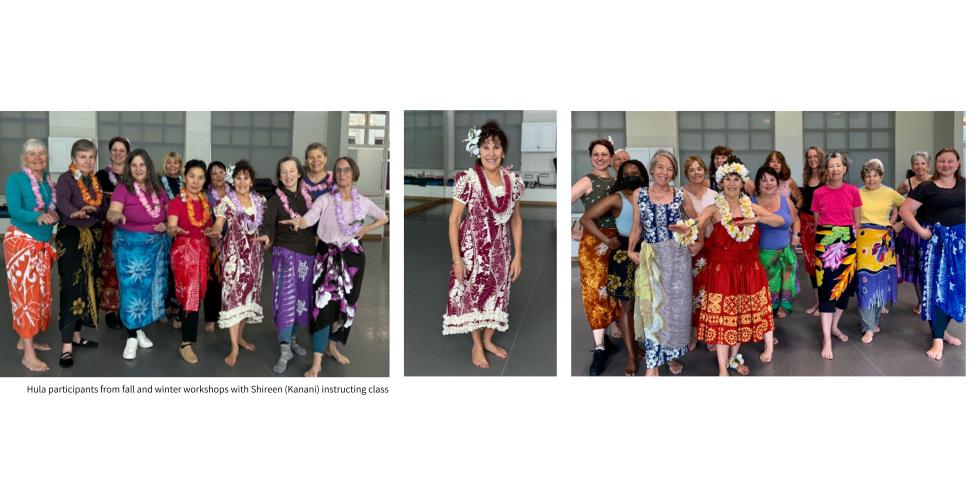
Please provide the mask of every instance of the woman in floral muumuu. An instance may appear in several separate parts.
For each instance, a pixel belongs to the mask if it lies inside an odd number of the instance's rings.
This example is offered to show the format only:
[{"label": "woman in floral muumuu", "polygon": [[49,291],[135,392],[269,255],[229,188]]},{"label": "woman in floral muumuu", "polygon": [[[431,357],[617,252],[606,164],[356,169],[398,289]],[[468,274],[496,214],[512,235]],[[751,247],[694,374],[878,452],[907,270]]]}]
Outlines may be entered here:
[{"label": "woman in floral muumuu", "polygon": [[[507,358],[507,352],[492,342],[494,332],[508,330],[508,307],[511,282],[517,279],[521,271],[522,223],[518,201],[524,193],[524,184],[515,174],[502,167],[507,145],[506,135],[495,121],[489,121],[477,131],[470,131],[468,142],[469,150],[478,157],[475,166],[455,175],[454,200],[449,219],[449,238],[452,254],[449,297],[443,324],[443,334],[471,333],[473,339],[472,362],[478,368],[489,368],[489,363],[485,354],[486,350],[500,358]],[[467,218],[461,219],[467,208]]]}]

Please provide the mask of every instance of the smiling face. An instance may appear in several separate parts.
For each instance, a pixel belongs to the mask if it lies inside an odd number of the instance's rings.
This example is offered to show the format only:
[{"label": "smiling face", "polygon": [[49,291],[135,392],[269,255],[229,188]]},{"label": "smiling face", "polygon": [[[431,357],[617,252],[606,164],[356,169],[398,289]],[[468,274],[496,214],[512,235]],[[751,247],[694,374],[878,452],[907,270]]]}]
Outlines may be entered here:
[{"label": "smiling face", "polygon": [[918,154],[913,160],[912,164],[912,168],[917,178],[924,178],[929,172],[929,163],[926,158]]},{"label": "smiling face", "polygon": [[178,177],[181,169],[181,164],[179,160],[175,158],[167,158],[165,161],[164,168],[166,175],[172,177]]},{"label": "smiling face", "polygon": [[213,187],[223,187],[225,182],[226,172],[224,169],[216,165],[211,168],[210,173],[210,179]]},{"label": "smiling face", "polygon": [[960,163],[956,155],[951,151],[945,151],[936,158],[936,168],[937,174],[941,177],[954,177],[956,173],[959,169]]},{"label": "smiling face", "polygon": [[292,191],[296,190],[300,173],[297,164],[294,160],[287,160],[281,163],[279,174],[279,179],[285,187]]},{"label": "smiling face", "polygon": [[[353,170],[348,161],[344,159],[337,160],[334,170],[334,177],[340,189],[347,189],[351,187],[353,183]],[[483,160],[483,166],[486,167],[485,160]],[[496,163],[496,168],[498,167],[498,163]],[[479,148],[484,148],[484,145]],[[501,161],[501,156],[498,160]]]},{"label": "smiling face", "polygon": [[24,166],[36,174],[41,175],[46,168],[47,164],[47,150],[35,149],[23,154]]},{"label": "smiling face", "polygon": [[703,183],[706,177],[706,169],[697,161],[692,161],[688,166],[686,172],[686,176],[689,182],[696,185],[699,185]]},{"label": "smiling face", "polygon": [[191,194],[195,195],[202,191],[205,181],[205,173],[203,169],[198,167],[191,167],[185,176],[185,183],[187,191]]},{"label": "smiling face", "polygon": [[590,154],[593,167],[596,171],[601,172],[607,171],[611,163],[611,154],[608,148],[600,144],[595,144]]},{"label": "smiling face", "polygon": [[125,144],[120,141],[116,141],[110,148],[110,157],[113,168],[121,170],[128,155],[128,151],[126,149]]},{"label": "smiling face", "polygon": [[835,184],[838,184],[842,182],[847,169],[842,158],[840,157],[832,157],[827,162],[827,166],[829,181]]},{"label": "smiling face", "polygon": [[674,170],[672,166],[671,161],[668,157],[660,156],[655,161],[654,166],[652,169],[652,175],[655,184],[659,186],[667,186],[674,176]]},{"label": "smiling face", "polygon": [[620,171],[619,170],[623,162],[631,159],[630,155],[624,150],[617,150],[612,158],[612,165],[616,171]]},{"label": "smiling face", "polygon": [[134,156],[130,163],[130,171],[134,181],[140,183],[144,183],[146,178],[147,172],[147,167],[145,162],[141,156]]},{"label": "smiling face", "polygon": [[488,137],[479,144],[479,158],[484,169],[490,171],[496,171],[500,166],[504,157],[504,151],[497,137]]},{"label": "smiling face", "polygon": [[778,186],[779,182],[775,176],[769,173],[764,173],[760,180],[760,190],[763,195],[768,196],[777,194]]},{"label": "smiling face", "polygon": [[724,165],[728,159],[728,156],[720,154],[719,154],[714,157],[713,162],[714,166],[718,168],[718,167]]},{"label": "smiling face", "polygon": [[327,156],[319,149],[311,149],[308,153],[306,160],[306,164],[312,173],[318,174],[325,171],[328,160]]},{"label": "smiling face", "polygon": [[87,174],[93,171],[96,160],[96,154],[94,150],[90,150],[88,151],[79,151],[72,159],[72,161],[78,170],[85,174]]},{"label": "smiling face", "polygon": [[775,156],[769,160],[768,165],[769,167],[779,174],[781,173],[782,169],[782,162]]},{"label": "smiling face", "polygon": [[808,166],[812,168],[817,169],[819,162],[818,155],[817,151],[813,149],[809,149],[806,154],[806,161]]},{"label": "smiling face", "polygon": [[738,198],[743,186],[743,181],[738,173],[728,173],[722,178],[722,183],[724,195],[731,197]]},{"label": "smiling face", "polygon": [[240,171],[234,178],[234,189],[238,194],[243,195],[249,193],[251,189],[252,185],[252,181],[247,171]]},{"label": "smiling face", "polygon": [[866,173],[864,178],[865,186],[868,190],[875,190],[880,188],[882,179],[881,175],[876,171],[872,170],[868,170]]}]

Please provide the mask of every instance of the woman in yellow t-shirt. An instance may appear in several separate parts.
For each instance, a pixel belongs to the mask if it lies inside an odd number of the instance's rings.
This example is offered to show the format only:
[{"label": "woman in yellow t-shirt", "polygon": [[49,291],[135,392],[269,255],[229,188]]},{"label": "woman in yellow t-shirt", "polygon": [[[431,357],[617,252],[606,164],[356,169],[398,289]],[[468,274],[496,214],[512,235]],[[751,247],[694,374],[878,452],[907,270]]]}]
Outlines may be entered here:
[{"label": "woman in yellow t-shirt", "polygon": [[892,227],[898,215],[898,207],[906,199],[893,189],[880,183],[885,172],[882,163],[879,159],[871,159],[863,167],[860,174],[866,185],[859,189],[862,202],[861,220],[856,240],[857,252],[856,269],[857,295],[862,327],[862,342],[870,343],[877,332],[882,310],[887,304],[894,304],[897,299],[897,277],[895,247],[895,232]]}]

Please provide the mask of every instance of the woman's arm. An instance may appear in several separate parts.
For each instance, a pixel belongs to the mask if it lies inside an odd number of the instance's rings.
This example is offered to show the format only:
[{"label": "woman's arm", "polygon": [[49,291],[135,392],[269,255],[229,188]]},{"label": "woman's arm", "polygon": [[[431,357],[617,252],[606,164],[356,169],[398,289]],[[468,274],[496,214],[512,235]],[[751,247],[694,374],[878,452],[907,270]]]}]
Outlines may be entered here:
[{"label": "woman's arm", "polygon": [[638,207],[637,202],[639,191],[634,191],[630,197],[630,202],[633,207],[633,218],[631,230],[629,236],[628,255],[636,265],[641,259],[635,251],[638,243],[641,238],[642,228],[642,224],[640,220],[640,211]]},{"label": "woman's arm", "polygon": [[794,206],[800,206],[803,200],[803,196],[799,188],[796,184],[793,179],[788,180],[789,184],[790,194],[790,200],[797,204]]},{"label": "woman's arm", "polygon": [[571,189],[571,204],[575,203],[579,199],[583,196],[589,194],[592,190],[592,182],[590,178],[585,176],[576,182]]},{"label": "woman's arm", "polygon": [[6,193],[8,210],[12,218],[26,222],[34,222],[41,225],[40,218],[44,215],[44,211],[36,211],[24,208],[22,202],[24,195],[23,189],[11,175],[7,180]]},{"label": "woman's arm", "polygon": [[906,179],[897,187],[896,191],[901,195],[906,196],[909,192],[909,181],[910,180]]},{"label": "woman's arm", "polygon": [[857,235],[861,221],[861,206],[853,207],[852,213],[853,211],[853,229],[856,235]]},{"label": "woman's arm", "polygon": [[463,281],[465,277],[465,267],[463,259],[460,252],[459,243],[459,232],[462,218],[466,205],[458,200],[452,200],[452,208],[449,217],[449,242],[453,269],[454,269],[456,280]]},{"label": "woman's arm", "polygon": [[110,205],[106,214],[106,218],[112,225],[118,224],[122,224],[124,225],[126,221],[123,213],[124,207],[124,203],[117,201],[112,201]]},{"label": "woman's arm", "polygon": [[510,220],[511,229],[513,241],[514,255],[511,262],[510,269],[510,281],[515,281],[521,273],[521,260],[522,230],[522,222],[520,210],[520,203],[516,201]]},{"label": "woman's arm", "polygon": [[788,198],[787,201],[790,208],[792,220],[791,231],[791,245],[795,246],[799,245],[800,241],[800,237],[801,223],[799,219],[799,214],[796,206]]},{"label": "woman's arm", "polygon": [[916,211],[921,207],[922,203],[912,198],[907,198],[899,208],[899,214],[906,226],[919,235],[922,239],[927,240],[932,237],[932,233],[918,222],[915,215]]},{"label": "woman's arm", "polygon": [[785,221],[784,221],[783,217],[776,213],[771,212],[759,205],[754,205],[753,210],[756,216],[752,219],[745,219],[740,223],[744,222],[750,224],[758,222],[774,227],[778,227],[783,225]]},{"label": "woman's arm", "polygon": [[603,198],[590,208],[586,210],[580,220],[583,227],[587,232],[597,238],[606,245],[611,246],[611,241],[616,238],[609,238],[602,233],[596,223],[596,219],[614,210],[620,210],[623,206],[623,202],[620,194],[615,193]]}]

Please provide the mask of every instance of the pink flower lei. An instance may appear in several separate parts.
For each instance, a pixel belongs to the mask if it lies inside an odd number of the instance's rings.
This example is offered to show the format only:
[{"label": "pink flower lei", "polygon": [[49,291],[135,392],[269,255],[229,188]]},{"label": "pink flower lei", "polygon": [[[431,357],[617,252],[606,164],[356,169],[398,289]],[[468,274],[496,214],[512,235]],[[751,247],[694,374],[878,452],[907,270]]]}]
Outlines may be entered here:
[{"label": "pink flower lei", "polygon": [[347,236],[352,237],[361,229],[364,221],[364,215],[361,208],[358,190],[354,185],[351,189],[352,221],[347,223],[343,212],[341,191],[337,190],[333,195],[335,206],[336,218],[342,232]]},{"label": "pink flower lei", "polygon": [[[34,211],[40,211],[45,209],[45,207],[40,189],[40,184],[32,171],[25,167],[22,169],[28,176],[35,199],[36,206],[35,206]],[[47,212],[54,212],[56,208],[57,196],[55,190],[55,185],[49,173],[47,175],[47,181],[51,195],[51,202],[47,207]]]},{"label": "pink flower lei", "polygon": [[143,190],[138,182],[133,182],[136,194],[141,204],[151,218],[156,219],[160,216],[162,209],[161,202],[157,193],[151,193],[152,205],[148,202]]},{"label": "pink flower lei", "polygon": [[[276,192],[285,210],[292,219],[301,217],[291,209],[289,205],[287,196],[280,188],[276,188]],[[300,180],[298,183],[299,190],[306,204],[308,210],[312,208],[312,198],[305,184]]]},{"label": "pink flower lei", "polygon": [[260,204],[258,195],[252,191],[250,194],[253,208],[255,209],[255,214],[249,216],[246,211],[243,205],[238,198],[235,191],[228,194],[235,207],[237,213],[241,218],[241,223],[242,227],[247,234],[254,234],[258,229],[263,219],[263,208]]},{"label": "pink flower lei", "polygon": [[306,181],[310,191],[313,192],[319,192],[333,188],[333,175],[331,171],[327,171],[325,177],[317,184],[312,183],[311,179],[308,178],[308,176],[303,177]]}]

